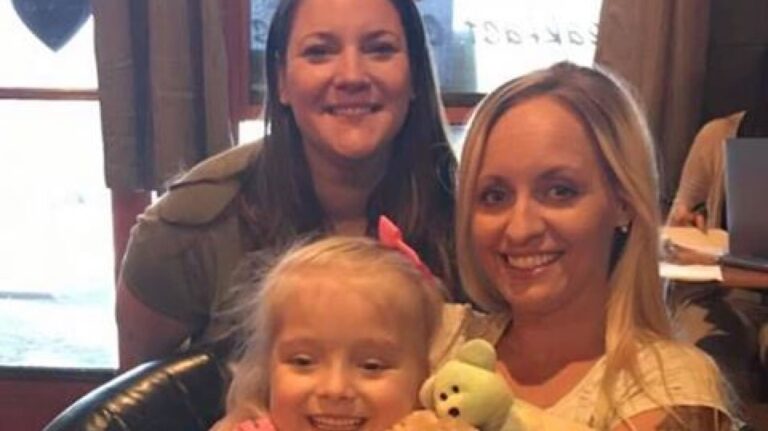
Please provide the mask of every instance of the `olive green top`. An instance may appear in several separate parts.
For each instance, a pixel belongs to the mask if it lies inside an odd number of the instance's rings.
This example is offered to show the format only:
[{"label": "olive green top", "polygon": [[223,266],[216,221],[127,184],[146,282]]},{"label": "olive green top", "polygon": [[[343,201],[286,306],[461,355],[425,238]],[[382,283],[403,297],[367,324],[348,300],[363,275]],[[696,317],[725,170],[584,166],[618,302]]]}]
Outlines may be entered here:
[{"label": "olive green top", "polygon": [[171,185],[167,193],[138,217],[137,223],[132,229],[122,268],[123,282],[137,299],[150,308],[187,326],[194,340],[199,339],[207,328],[212,314],[221,308],[223,295],[232,284],[231,273],[246,252],[248,236],[239,217],[238,204],[243,173],[261,146],[259,142],[233,148],[203,161]]}]

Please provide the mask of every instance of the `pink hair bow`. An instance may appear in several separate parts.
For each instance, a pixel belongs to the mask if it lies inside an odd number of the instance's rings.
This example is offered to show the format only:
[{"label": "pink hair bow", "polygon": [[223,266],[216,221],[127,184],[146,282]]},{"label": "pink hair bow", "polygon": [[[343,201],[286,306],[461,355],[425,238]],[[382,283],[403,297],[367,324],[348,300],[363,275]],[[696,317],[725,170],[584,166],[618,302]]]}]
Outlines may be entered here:
[{"label": "pink hair bow", "polygon": [[416,251],[409,246],[402,238],[402,234],[399,228],[386,216],[382,215],[379,219],[378,228],[378,239],[384,246],[398,250],[422,272],[424,276],[431,280],[435,278],[434,274],[430,270],[422,261]]}]

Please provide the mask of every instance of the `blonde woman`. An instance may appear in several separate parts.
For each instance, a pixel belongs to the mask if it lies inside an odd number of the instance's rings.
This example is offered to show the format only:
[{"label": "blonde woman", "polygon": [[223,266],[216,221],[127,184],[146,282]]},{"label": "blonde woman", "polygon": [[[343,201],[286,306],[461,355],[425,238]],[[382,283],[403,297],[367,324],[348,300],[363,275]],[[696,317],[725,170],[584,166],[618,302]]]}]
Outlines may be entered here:
[{"label": "blonde woman", "polygon": [[626,89],[606,72],[564,63],[510,81],[487,96],[477,109],[471,122],[461,160],[457,202],[457,245],[460,272],[465,292],[488,315],[480,316],[467,311],[447,313],[441,343],[447,351],[468,337],[482,336],[495,344],[499,355],[498,368],[522,406],[544,419],[539,423],[570,423],[567,429],[631,430],[728,429],[735,425],[717,367],[704,353],[674,340],[663,299],[663,289],[658,274],[657,235],[659,223],[656,169],[652,144],[642,114]]}]

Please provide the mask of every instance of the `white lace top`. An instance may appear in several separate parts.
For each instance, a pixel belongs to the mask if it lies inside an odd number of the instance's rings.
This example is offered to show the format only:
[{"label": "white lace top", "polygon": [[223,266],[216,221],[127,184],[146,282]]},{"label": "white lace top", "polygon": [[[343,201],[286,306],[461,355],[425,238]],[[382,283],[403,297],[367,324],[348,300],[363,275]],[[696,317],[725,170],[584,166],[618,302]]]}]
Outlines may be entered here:
[{"label": "white lace top", "polygon": [[[600,383],[605,373],[605,356],[599,359],[581,381],[566,395],[545,411],[559,418],[594,427],[600,424],[606,424],[611,428],[640,413],[666,406],[696,406],[709,407],[727,414],[726,402],[723,398],[719,380],[719,373],[715,364],[706,354],[694,347],[680,343],[659,341],[641,349],[638,361],[641,375],[645,377],[647,385],[645,392],[626,374],[620,375],[613,394],[619,411],[613,412],[598,408]],[[437,367],[453,356],[458,347],[470,338],[482,338],[496,344],[509,320],[503,315],[484,315],[471,311],[468,306],[452,304],[444,308],[442,329],[433,346],[432,356],[433,366]],[[735,430],[738,424],[734,423]]]}]

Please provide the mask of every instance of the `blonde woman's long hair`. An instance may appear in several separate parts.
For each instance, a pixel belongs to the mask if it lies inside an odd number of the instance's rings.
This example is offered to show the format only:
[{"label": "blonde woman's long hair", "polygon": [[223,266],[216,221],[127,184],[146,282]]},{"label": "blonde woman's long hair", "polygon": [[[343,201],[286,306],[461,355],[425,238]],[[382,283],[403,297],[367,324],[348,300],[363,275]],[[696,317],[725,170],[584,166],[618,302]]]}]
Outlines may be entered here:
[{"label": "blonde woman's long hair", "polygon": [[627,234],[616,232],[609,284],[610,294],[607,306],[605,343],[606,347],[606,371],[601,390],[611,408],[615,407],[610,392],[622,371],[627,371],[641,386],[645,387],[639,372],[637,359],[640,346],[648,345],[657,340],[672,340],[671,325],[665,304],[663,286],[659,277],[658,232],[660,217],[657,170],[653,145],[644,117],[629,91],[618,79],[606,71],[578,66],[570,63],[558,63],[549,68],[532,73],[506,83],[487,96],[475,111],[467,134],[460,164],[457,206],[457,249],[461,280],[468,295],[477,305],[488,311],[503,311],[508,306],[475,258],[471,227],[474,204],[473,192],[476,188],[489,134],[501,115],[512,107],[536,97],[549,97],[559,102],[578,118],[590,137],[607,178],[616,195],[625,203],[632,220]]},{"label": "blonde woman's long hair", "polygon": [[240,303],[242,350],[233,367],[233,379],[227,395],[227,415],[216,425],[215,430],[232,430],[240,422],[266,415],[269,410],[269,363],[275,337],[275,324],[281,313],[282,307],[301,293],[300,278],[315,275],[320,271],[353,271],[360,274],[367,274],[375,280],[386,275],[396,275],[399,283],[393,283],[391,278],[381,286],[374,283],[366,284],[364,288],[375,288],[376,292],[366,293],[366,297],[380,305],[393,308],[414,306],[415,313],[401,312],[403,316],[415,316],[419,319],[414,324],[414,331],[422,330],[426,337],[424,341],[426,374],[428,370],[427,358],[432,339],[439,329],[441,312],[445,291],[441,283],[433,277],[427,277],[402,252],[389,248],[374,240],[366,237],[346,237],[336,236],[322,239],[315,242],[296,244],[274,261],[272,265],[265,268],[260,260],[255,266],[261,268],[255,271],[248,286],[244,289]]}]

